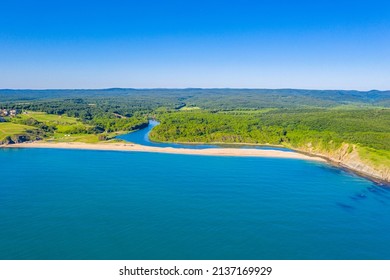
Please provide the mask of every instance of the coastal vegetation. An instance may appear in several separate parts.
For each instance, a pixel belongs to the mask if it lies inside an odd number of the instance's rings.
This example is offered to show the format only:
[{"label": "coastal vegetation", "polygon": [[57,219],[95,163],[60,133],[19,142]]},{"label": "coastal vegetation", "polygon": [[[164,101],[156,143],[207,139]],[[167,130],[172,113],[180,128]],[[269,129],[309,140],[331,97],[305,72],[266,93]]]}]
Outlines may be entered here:
[{"label": "coastal vegetation", "polygon": [[321,155],[333,160],[353,164],[363,164],[390,177],[390,91],[368,91],[370,92],[345,91],[277,90],[217,89],[164,89],[146,90],[124,89],[109,89],[107,90],[85,90],[21,91],[2,90],[0,97],[0,108],[12,109],[22,113],[14,117],[6,117],[0,125],[0,142],[7,143],[39,139],[70,142],[74,141],[91,143],[110,140],[116,135],[146,127],[150,118],[159,119],[160,125],[154,128],[150,135],[151,139],[158,142],[251,144],[264,145],[280,145],[308,153]]},{"label": "coastal vegetation", "polygon": [[12,143],[34,139],[39,139],[38,134],[37,128],[30,126],[18,124],[7,122],[1,122],[0,125],[0,144],[5,143],[5,144]]},{"label": "coastal vegetation", "polygon": [[302,151],[328,156],[337,151],[349,154],[356,151],[367,164],[383,169],[390,168],[390,109],[367,108],[363,109],[275,109],[263,111],[207,111],[173,112],[159,115],[160,125],[154,128],[149,137],[154,141],[169,142],[225,143],[244,143],[266,145],[279,145]]},{"label": "coastal vegetation", "polygon": [[265,111],[259,110],[241,112],[237,111],[206,111],[176,112],[164,113],[158,116],[161,123],[152,132],[150,136],[153,140],[159,141],[182,142],[218,142],[287,145],[298,146],[310,143],[320,145],[325,149],[331,149],[339,146],[344,142],[352,143],[379,150],[390,150],[390,109],[341,110],[311,109],[274,109]]},{"label": "coastal vegetation", "polygon": [[43,112],[26,111],[12,118],[4,118],[6,122],[0,122],[0,143],[12,143],[43,139],[59,142],[65,141],[68,142],[85,142],[90,143],[108,140],[119,134],[141,128],[147,125],[147,119],[143,118],[119,118],[117,121],[116,118],[105,116],[96,116],[92,121],[87,121],[65,115],[50,114]]}]

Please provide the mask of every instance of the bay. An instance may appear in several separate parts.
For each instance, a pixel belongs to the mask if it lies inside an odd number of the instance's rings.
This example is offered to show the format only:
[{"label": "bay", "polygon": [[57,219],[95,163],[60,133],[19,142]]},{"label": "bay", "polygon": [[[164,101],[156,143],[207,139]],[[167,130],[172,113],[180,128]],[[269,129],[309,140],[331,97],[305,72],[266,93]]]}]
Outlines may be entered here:
[{"label": "bay", "polygon": [[322,163],[289,159],[202,156],[146,153],[46,149],[0,149],[0,259],[390,259],[390,216],[390,189],[350,173]]}]

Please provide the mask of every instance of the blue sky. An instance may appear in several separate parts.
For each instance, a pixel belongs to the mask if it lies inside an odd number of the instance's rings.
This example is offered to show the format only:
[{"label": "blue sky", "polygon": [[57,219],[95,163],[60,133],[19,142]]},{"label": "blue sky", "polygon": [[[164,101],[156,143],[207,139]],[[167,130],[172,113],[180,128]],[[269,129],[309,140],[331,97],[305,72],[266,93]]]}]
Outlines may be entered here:
[{"label": "blue sky", "polygon": [[97,1],[30,1],[0,0],[0,88],[93,88],[126,87],[144,88],[167,87],[303,88],[318,89],[390,89],[390,1],[270,1],[211,1],[184,1],[127,1],[123,0]]}]

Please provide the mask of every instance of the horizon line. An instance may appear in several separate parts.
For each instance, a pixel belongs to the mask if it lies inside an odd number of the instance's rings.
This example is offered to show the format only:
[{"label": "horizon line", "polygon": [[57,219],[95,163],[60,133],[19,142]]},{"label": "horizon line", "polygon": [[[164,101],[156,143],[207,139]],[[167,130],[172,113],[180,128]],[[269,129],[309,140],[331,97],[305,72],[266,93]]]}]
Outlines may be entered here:
[{"label": "horizon line", "polygon": [[383,92],[390,91],[390,89],[385,89],[381,90],[377,89],[362,90],[356,89],[339,89],[335,88],[331,89],[329,88],[325,89],[305,88],[292,88],[286,87],[280,88],[242,87],[149,87],[109,87],[105,88],[0,88],[0,91],[10,90],[11,91],[36,91],[59,90],[57,91],[66,90],[95,90],[99,91],[110,90],[232,90],[230,89],[237,90],[296,90],[319,91],[346,91],[369,92]]}]

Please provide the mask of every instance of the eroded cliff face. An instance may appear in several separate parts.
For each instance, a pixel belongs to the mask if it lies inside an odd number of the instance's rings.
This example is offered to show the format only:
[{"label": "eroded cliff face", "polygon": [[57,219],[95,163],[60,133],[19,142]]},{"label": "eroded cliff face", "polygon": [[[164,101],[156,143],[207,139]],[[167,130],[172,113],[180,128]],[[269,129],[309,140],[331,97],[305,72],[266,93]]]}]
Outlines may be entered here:
[{"label": "eroded cliff face", "polygon": [[325,151],[312,146],[310,142],[306,146],[300,147],[299,146],[298,150],[315,155],[322,156],[339,165],[367,176],[378,179],[383,181],[390,182],[390,166],[380,165],[375,165],[367,160],[362,159],[359,154],[359,147],[355,145],[351,144],[344,143],[340,148],[332,151]]}]

